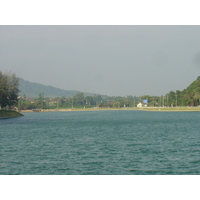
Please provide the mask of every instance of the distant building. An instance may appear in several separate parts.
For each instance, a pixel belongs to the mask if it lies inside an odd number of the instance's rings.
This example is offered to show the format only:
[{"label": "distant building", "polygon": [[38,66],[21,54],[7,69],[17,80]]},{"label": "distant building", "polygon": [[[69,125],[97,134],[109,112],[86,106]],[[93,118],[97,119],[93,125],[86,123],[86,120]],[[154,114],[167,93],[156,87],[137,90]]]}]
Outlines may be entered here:
[{"label": "distant building", "polygon": [[137,104],[137,107],[141,108],[142,107],[142,103],[141,102]]},{"label": "distant building", "polygon": [[142,108],[143,107],[147,107],[147,103],[148,101],[147,100],[143,100],[143,103],[139,102],[137,105],[137,107]]}]

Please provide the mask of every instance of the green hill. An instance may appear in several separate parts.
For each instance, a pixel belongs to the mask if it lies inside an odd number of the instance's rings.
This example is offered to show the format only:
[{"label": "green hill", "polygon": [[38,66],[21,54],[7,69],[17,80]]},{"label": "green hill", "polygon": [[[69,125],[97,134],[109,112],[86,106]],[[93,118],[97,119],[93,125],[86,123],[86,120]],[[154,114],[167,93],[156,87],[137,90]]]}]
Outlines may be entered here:
[{"label": "green hill", "polygon": [[[70,90],[63,90],[55,87],[43,85],[43,84],[28,82],[30,81],[25,81],[24,79],[20,78],[19,81],[19,87],[20,91],[19,95],[21,96],[26,95],[26,97],[32,98],[36,98],[38,97],[40,93],[44,93],[44,96],[47,97],[52,97],[50,98],[57,97],[63,97],[61,96],[67,97],[71,97],[77,94],[80,91]],[[95,94],[85,93],[84,94],[85,96],[89,95],[92,96]]]},{"label": "green hill", "polygon": [[144,99],[148,99],[148,106],[151,107],[171,107],[190,106],[200,106],[200,76],[198,76],[198,78],[194,81],[185,89],[181,91],[179,90],[173,91],[173,90],[163,96],[152,96],[146,95],[139,97],[143,100]]},{"label": "green hill", "polygon": [[180,96],[181,101],[182,99],[182,103],[188,105],[195,106],[199,105],[200,101],[200,76],[198,76],[198,78],[190,84],[187,88],[182,91],[181,90]]}]

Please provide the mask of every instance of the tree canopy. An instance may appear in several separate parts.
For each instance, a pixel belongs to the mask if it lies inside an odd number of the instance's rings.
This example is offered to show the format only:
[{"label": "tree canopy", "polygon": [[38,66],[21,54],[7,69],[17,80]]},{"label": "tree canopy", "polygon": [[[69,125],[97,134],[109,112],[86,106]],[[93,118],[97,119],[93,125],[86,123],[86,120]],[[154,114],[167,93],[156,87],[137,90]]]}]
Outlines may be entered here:
[{"label": "tree canopy", "polygon": [[19,80],[14,73],[8,72],[10,73],[5,73],[5,74],[0,71],[0,108],[2,109],[6,109],[6,108],[10,109],[12,107],[10,106],[15,106],[17,103],[18,99],[17,99],[19,91]]}]

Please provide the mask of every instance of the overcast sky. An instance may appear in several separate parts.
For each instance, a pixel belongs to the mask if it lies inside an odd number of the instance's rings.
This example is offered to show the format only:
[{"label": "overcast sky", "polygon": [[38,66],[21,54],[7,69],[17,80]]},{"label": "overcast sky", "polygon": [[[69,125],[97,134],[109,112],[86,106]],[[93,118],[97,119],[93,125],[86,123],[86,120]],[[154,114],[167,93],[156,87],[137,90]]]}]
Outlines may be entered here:
[{"label": "overcast sky", "polygon": [[102,94],[113,96],[142,95],[163,95],[172,90],[183,90],[200,75],[200,26],[79,26],[0,26],[0,71],[12,71],[19,77],[29,81],[49,85],[63,89]]}]

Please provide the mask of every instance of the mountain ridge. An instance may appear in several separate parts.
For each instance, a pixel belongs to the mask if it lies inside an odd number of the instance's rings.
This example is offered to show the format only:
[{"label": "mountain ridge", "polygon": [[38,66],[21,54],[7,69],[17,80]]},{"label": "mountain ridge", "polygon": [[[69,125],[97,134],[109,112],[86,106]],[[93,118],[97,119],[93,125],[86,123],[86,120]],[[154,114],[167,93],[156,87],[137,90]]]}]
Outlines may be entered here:
[{"label": "mountain ridge", "polygon": [[[26,97],[32,98],[36,98],[40,95],[38,94],[44,93],[44,96],[47,97],[53,98],[56,97],[72,97],[81,91],[71,90],[66,90],[51,86],[47,86],[43,84],[30,82],[31,81],[27,81],[21,78],[19,78],[19,91],[20,89],[19,95],[21,96],[26,95]],[[87,96],[94,96],[94,94],[90,93],[88,93],[82,92]]]}]

